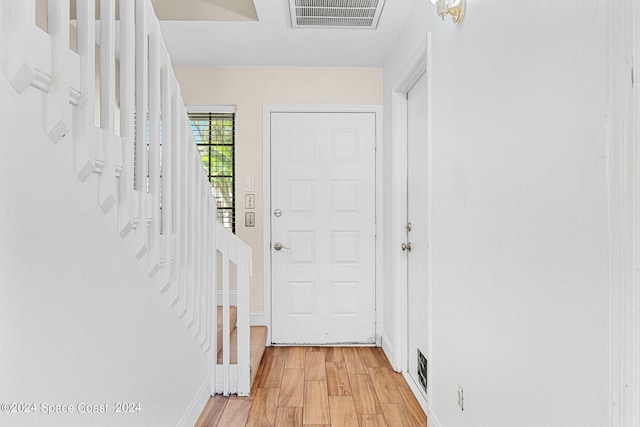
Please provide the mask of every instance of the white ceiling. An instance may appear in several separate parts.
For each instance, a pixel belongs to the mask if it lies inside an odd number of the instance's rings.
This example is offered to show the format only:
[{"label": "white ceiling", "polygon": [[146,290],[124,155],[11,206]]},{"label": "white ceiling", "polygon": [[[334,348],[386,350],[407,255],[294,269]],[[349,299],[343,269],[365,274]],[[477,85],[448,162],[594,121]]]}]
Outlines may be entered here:
[{"label": "white ceiling", "polygon": [[152,0],[152,3],[157,16],[161,20],[171,20],[204,21],[208,20],[225,21],[236,21],[257,20],[256,12],[253,0]]},{"label": "white ceiling", "polygon": [[[247,20],[239,21],[193,21],[163,20],[161,24],[163,36],[174,64],[273,66],[324,66],[347,67],[381,67],[387,55],[416,1],[428,0],[386,0],[377,29],[335,29],[291,28],[288,0],[254,0],[258,21]],[[224,3],[217,1],[218,6]]]}]

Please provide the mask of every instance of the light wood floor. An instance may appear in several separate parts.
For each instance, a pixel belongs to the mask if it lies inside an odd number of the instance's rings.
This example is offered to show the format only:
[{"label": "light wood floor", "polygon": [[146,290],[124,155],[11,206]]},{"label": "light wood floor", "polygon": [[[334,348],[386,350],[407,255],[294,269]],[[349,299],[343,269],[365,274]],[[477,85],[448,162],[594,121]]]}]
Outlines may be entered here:
[{"label": "light wood floor", "polygon": [[344,426],[348,427],[381,426],[395,427],[399,426],[422,427],[427,426],[427,419],[402,375],[393,371],[381,348],[360,347],[270,347],[266,349],[254,382],[250,397],[229,397],[215,396],[210,399],[196,424],[197,427],[274,426]]}]

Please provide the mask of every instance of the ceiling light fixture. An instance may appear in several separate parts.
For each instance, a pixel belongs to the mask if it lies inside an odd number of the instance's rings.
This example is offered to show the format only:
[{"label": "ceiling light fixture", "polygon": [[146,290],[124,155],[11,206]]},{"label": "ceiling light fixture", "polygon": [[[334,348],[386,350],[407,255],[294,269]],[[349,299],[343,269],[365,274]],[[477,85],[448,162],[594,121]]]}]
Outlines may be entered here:
[{"label": "ceiling light fixture", "polygon": [[466,0],[430,0],[436,6],[437,10],[437,15],[444,19],[447,14],[451,15],[453,23],[460,23],[464,20],[466,5]]}]

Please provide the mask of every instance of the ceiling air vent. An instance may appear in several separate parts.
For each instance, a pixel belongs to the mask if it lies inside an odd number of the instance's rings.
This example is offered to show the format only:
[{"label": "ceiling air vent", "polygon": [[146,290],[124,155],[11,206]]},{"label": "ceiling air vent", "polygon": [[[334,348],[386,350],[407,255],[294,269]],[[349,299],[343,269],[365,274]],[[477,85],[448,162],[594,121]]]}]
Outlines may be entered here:
[{"label": "ceiling air vent", "polygon": [[321,28],[340,28],[373,29],[377,27],[380,16],[385,0],[289,0],[291,15],[292,27]]}]

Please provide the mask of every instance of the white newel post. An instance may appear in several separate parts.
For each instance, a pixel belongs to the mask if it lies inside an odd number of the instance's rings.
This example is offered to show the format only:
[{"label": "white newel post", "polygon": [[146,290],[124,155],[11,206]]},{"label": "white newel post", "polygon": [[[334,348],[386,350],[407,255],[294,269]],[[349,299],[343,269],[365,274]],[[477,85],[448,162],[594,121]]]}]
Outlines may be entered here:
[{"label": "white newel post", "polygon": [[238,240],[237,283],[238,338],[237,342],[238,363],[238,395],[248,396],[250,392],[250,337],[249,288],[251,268],[251,249]]},{"label": "white newel post", "polygon": [[[192,212],[193,212],[192,229],[192,256],[193,284],[193,303],[192,307],[193,315],[192,333],[194,338],[197,339],[200,333],[200,326],[201,282],[202,279],[200,266],[201,262],[200,242],[201,238],[200,218],[201,206],[200,202],[201,192],[202,174],[198,173],[198,163],[194,164],[194,172],[193,195],[194,193]],[[202,162],[197,155],[197,150],[194,150],[195,156],[194,162]]]},{"label": "white newel post", "polygon": [[227,234],[220,224],[216,224],[219,228],[221,241],[219,248],[222,252],[222,292],[223,340],[223,394],[228,395],[230,386],[230,308],[230,270],[229,266],[230,244]]},{"label": "white newel post", "polygon": [[202,274],[201,297],[201,332],[199,338],[199,343],[202,348],[206,348],[209,338],[209,319],[211,309],[209,303],[210,280],[208,267],[210,263],[209,254],[209,229],[210,225],[208,221],[208,209],[209,205],[208,201],[209,197],[206,191],[208,184],[207,180],[203,180],[204,182],[201,193],[201,228],[200,232],[201,236],[201,249],[200,253],[201,261],[200,265]]},{"label": "white newel post", "polygon": [[209,245],[210,249],[209,256],[209,271],[210,279],[209,286],[210,292],[208,300],[211,307],[209,311],[211,316],[209,324],[210,331],[209,334],[210,340],[209,344],[210,350],[209,354],[210,374],[210,386],[212,395],[216,393],[217,377],[217,352],[218,354],[217,341],[217,281],[218,274],[217,267],[217,242],[218,234],[216,224],[216,202],[211,196],[208,200],[208,221],[210,225],[209,240]]},{"label": "white newel post", "polygon": [[204,186],[208,184],[201,171],[199,179],[198,192],[198,222],[197,229],[198,249],[197,253],[198,263],[198,313],[197,332],[196,334],[197,340],[202,347],[206,337],[206,322],[207,314],[205,310],[207,300],[206,297],[206,290],[208,286],[205,267],[207,262],[206,251],[206,234],[207,224],[206,207],[207,197]]}]

